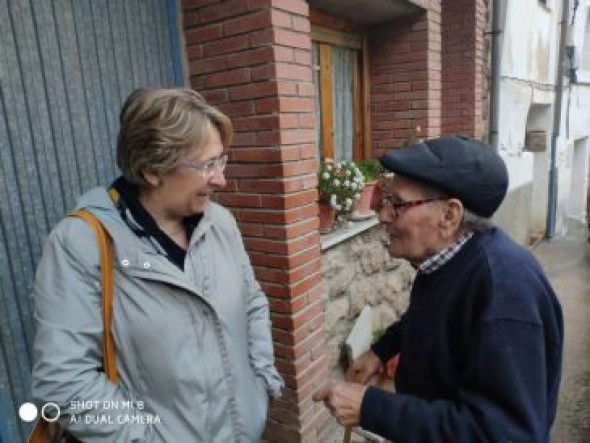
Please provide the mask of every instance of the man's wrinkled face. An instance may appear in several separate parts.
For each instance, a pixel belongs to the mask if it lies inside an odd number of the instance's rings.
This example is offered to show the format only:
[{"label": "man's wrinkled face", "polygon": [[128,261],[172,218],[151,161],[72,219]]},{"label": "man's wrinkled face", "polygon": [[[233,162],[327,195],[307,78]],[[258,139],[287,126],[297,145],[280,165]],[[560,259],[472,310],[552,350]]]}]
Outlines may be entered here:
[{"label": "man's wrinkled face", "polygon": [[433,255],[442,249],[439,227],[445,198],[440,194],[428,187],[406,178],[398,175],[384,181],[381,185],[382,201],[378,208],[379,220],[384,226],[389,236],[388,249],[389,255],[392,257],[405,259],[416,265]]}]

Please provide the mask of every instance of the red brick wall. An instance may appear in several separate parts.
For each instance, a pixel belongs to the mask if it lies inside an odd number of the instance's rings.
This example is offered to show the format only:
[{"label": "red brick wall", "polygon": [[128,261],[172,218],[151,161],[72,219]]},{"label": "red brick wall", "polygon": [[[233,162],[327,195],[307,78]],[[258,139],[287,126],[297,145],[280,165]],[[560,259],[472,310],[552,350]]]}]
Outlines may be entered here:
[{"label": "red brick wall", "polygon": [[[325,339],[317,211],[315,126],[312,79],[309,9],[306,0],[182,0],[184,33],[191,86],[231,117],[236,130],[227,170],[228,188],[219,195],[220,202],[231,209],[237,219],[256,274],[270,302],[276,363],[287,384],[284,397],[273,405],[265,436],[271,442],[324,442],[332,422],[323,406],[312,403],[311,394],[328,376],[324,355]],[[481,113],[481,75],[483,59],[484,0],[443,0],[444,32],[441,36],[441,0],[430,0],[428,10],[416,16],[403,18],[370,31],[370,90],[373,154],[379,155],[389,148],[400,146],[409,137],[434,137],[443,132],[465,132],[477,135]],[[456,66],[466,65],[461,75]]]},{"label": "red brick wall", "polygon": [[310,30],[308,4],[303,0],[182,0],[187,59],[191,85],[233,119],[235,135],[227,170],[228,188],[219,197],[220,202],[231,209],[238,222],[256,274],[270,302],[276,363],[286,382],[284,397],[273,405],[265,437],[274,442],[321,441],[329,416],[322,405],[313,403],[310,395],[327,376],[327,366],[322,353],[325,341],[317,211],[315,125],[313,110]]},{"label": "red brick wall", "polygon": [[482,117],[484,98],[483,84],[484,58],[485,4],[484,0],[442,0],[442,59],[443,63],[442,76],[442,84],[443,88],[442,97],[442,133],[447,134],[461,133],[481,138],[483,132]]},{"label": "red brick wall", "polygon": [[[376,29],[370,33],[371,108],[373,151],[374,156],[380,155],[387,149],[401,146],[410,136],[433,137],[439,135],[441,120],[441,65],[440,2],[432,1],[430,9],[417,16],[405,17]],[[417,127],[421,133],[416,134]]]}]

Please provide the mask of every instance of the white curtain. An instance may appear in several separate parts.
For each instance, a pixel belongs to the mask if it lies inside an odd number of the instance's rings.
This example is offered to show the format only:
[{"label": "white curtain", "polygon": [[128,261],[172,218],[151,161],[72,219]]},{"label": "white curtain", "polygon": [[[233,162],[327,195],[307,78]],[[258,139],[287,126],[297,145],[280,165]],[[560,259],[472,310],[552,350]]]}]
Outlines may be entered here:
[{"label": "white curtain", "polygon": [[342,161],[351,160],[353,155],[353,102],[352,97],[353,75],[353,58],[355,55],[355,51],[350,49],[334,46],[331,48],[332,70],[333,115],[334,141],[334,153],[336,161]]}]

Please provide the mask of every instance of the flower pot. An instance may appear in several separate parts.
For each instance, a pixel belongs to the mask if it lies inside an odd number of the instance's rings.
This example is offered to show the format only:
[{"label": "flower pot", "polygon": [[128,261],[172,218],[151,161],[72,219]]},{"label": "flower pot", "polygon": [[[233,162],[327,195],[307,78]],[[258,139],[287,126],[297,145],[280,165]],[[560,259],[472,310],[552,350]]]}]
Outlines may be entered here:
[{"label": "flower pot", "polygon": [[332,229],[335,217],[336,211],[329,203],[320,201],[318,204],[319,210],[319,232],[322,234],[328,233],[332,231]]},{"label": "flower pot", "polygon": [[372,197],[370,204],[370,208],[376,212],[380,210],[382,203],[382,191],[379,183],[378,181],[373,190]]},{"label": "flower pot", "polygon": [[366,182],[361,193],[360,199],[355,202],[355,215],[361,216],[372,215],[373,213],[372,207],[372,202],[376,187],[377,181]]}]

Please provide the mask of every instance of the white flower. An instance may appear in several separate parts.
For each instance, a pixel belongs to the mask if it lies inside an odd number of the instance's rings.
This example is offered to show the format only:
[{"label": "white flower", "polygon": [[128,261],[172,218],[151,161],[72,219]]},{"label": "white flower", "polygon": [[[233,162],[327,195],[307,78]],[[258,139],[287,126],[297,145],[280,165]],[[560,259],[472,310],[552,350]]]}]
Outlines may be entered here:
[{"label": "white flower", "polygon": [[323,196],[337,212],[338,220],[344,224],[349,219],[354,202],[360,198],[360,191],[364,186],[364,182],[360,170],[353,161],[336,162],[330,161],[326,159],[322,165],[318,176],[320,185],[319,186],[324,194]]}]

